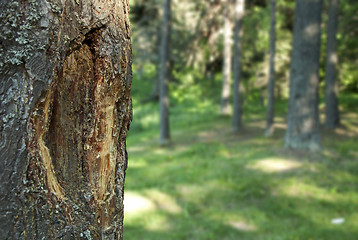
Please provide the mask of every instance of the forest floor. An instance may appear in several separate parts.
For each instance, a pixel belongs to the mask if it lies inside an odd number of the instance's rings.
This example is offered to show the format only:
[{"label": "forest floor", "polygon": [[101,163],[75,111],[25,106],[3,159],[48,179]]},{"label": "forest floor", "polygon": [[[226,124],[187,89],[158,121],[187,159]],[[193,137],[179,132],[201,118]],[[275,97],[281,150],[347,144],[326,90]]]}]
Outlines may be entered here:
[{"label": "forest floor", "polygon": [[158,144],[158,105],[154,103],[142,104],[139,99],[139,93],[134,85],[134,120],[127,142],[129,157],[125,190],[125,208],[124,235],[125,239],[166,240],[218,240],[230,239],[257,240],[313,240],[318,239],[331,240],[347,240],[358,239],[358,114],[352,110],[355,106],[358,99],[357,95],[341,97],[342,127],[334,131],[322,131],[322,150],[315,153],[288,150],[282,147],[285,130],[285,101],[277,102],[274,137],[264,138],[265,120],[265,108],[256,103],[246,108],[243,131],[237,134],[231,133],[231,117],[223,117],[217,114],[219,108],[210,101],[192,101],[190,92],[180,100],[174,95],[174,105],[171,109],[172,144],[162,148]]}]

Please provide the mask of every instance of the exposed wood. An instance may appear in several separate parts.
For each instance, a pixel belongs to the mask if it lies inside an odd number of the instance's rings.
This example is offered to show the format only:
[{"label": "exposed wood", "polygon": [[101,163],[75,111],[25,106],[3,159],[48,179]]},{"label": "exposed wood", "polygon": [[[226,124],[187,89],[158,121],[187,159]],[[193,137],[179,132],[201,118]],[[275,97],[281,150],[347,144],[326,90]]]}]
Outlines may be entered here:
[{"label": "exposed wood", "polygon": [[[130,91],[132,78],[131,61],[130,27],[128,17],[128,1],[97,0],[67,1],[39,1],[18,2],[7,1],[2,9],[7,15],[0,25],[3,29],[8,27],[6,21],[15,16],[20,16],[16,25],[10,29],[16,41],[2,39],[1,53],[11,54],[15,50],[25,55],[2,64],[0,87],[9,91],[0,91],[1,103],[1,120],[13,115],[18,116],[21,121],[9,121],[2,124],[1,138],[5,140],[0,147],[0,152],[6,151],[11,154],[1,154],[2,176],[6,178],[17,175],[9,182],[1,182],[3,198],[1,202],[0,221],[5,221],[0,232],[0,239],[122,239],[123,225],[123,195],[125,172],[127,166],[126,137],[132,117]],[[17,35],[24,35],[24,40],[20,42],[16,40]],[[4,8],[17,4],[9,12]],[[24,47],[32,48],[27,52],[21,51]],[[9,98],[8,102],[3,100]]]}]

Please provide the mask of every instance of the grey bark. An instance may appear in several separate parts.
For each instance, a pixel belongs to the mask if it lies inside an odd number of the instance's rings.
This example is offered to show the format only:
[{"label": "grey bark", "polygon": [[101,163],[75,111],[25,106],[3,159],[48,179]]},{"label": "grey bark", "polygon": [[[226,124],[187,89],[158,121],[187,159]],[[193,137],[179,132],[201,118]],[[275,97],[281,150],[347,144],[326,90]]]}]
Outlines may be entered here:
[{"label": "grey bark", "polygon": [[170,37],[171,25],[170,21],[171,17],[171,0],[165,0],[163,7],[164,10],[163,15],[162,33],[161,44],[161,62],[160,85],[160,144],[167,144],[170,140],[169,112],[169,87],[170,65]]},{"label": "grey bark", "polygon": [[69,1],[51,0],[23,1],[17,0],[1,0],[0,9],[0,178],[0,239],[122,239],[123,223],[123,195],[125,171],[127,166],[126,135],[132,118],[130,91],[132,76],[131,62],[132,58],[130,38],[131,33],[128,16],[129,10],[128,1],[96,0]]},{"label": "grey bark", "polygon": [[[160,97],[160,73],[161,75],[160,68],[161,60],[158,56],[158,59],[155,60],[155,70],[156,74],[155,78],[153,82],[153,87],[152,92],[150,98],[151,100],[158,101]],[[159,52],[159,48],[161,51],[161,29],[162,28],[158,27],[156,33],[156,41],[155,47],[156,45],[155,51],[158,52]],[[159,54],[160,56],[160,53]]]},{"label": "grey bark", "polygon": [[319,101],[318,94],[319,72],[319,62],[321,37],[321,30],[320,26],[321,22],[322,0],[296,0],[293,40],[293,48],[291,57],[290,74],[290,93],[288,119],[288,123],[285,140],[285,146],[289,148],[300,149],[318,150],[320,148],[319,117],[318,105]]},{"label": "grey bark", "polygon": [[271,0],[271,8],[270,29],[270,53],[269,62],[269,73],[268,94],[268,101],[267,112],[266,127],[265,136],[272,136],[274,129],[274,102],[275,74],[275,53],[276,31],[276,15],[275,17],[276,11],[276,0]]},{"label": "grey bark", "polygon": [[221,114],[226,115],[230,114],[230,86],[231,82],[232,52],[232,23],[230,11],[231,5],[229,1],[228,0],[224,15],[224,42],[223,65],[223,81],[222,85],[221,106]]},{"label": "grey bark", "polygon": [[325,76],[326,80],[325,87],[325,127],[329,129],[333,129],[339,126],[340,122],[340,117],[338,99],[338,90],[337,67],[338,63],[337,44],[338,15],[339,13],[339,0],[330,0],[330,4],[328,12],[327,37],[327,51],[325,71]]},{"label": "grey bark", "polygon": [[235,13],[235,17],[234,40],[234,57],[233,64],[234,86],[234,104],[233,127],[233,131],[236,132],[240,130],[242,126],[242,109],[240,89],[241,75],[241,56],[242,40],[241,42],[242,32],[241,27],[242,23],[242,19],[244,14],[245,4],[245,0],[236,0]]}]

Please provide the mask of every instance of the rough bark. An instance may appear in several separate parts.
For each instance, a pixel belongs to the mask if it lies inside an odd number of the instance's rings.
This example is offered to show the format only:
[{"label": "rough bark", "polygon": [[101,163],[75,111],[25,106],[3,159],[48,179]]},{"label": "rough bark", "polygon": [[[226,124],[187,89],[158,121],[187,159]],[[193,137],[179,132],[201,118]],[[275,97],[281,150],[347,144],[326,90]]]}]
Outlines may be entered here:
[{"label": "rough bark", "polygon": [[290,76],[290,93],[288,119],[288,123],[285,140],[285,146],[289,148],[300,149],[318,150],[320,147],[319,120],[318,104],[319,100],[318,96],[319,70],[320,42],[321,30],[320,28],[321,20],[322,0],[297,0],[296,3],[293,42],[293,48],[291,57]]},{"label": "rough bark", "polygon": [[234,40],[234,57],[233,64],[234,86],[234,104],[233,127],[233,131],[235,132],[240,130],[242,126],[242,115],[241,96],[240,92],[241,72],[241,49],[242,43],[241,38],[242,32],[241,28],[243,15],[244,15],[245,4],[245,0],[236,0],[235,13],[235,17]]},{"label": "rough bark", "polygon": [[230,10],[231,5],[229,1],[225,4],[227,4],[224,15],[224,42],[223,65],[223,82],[222,86],[221,105],[221,114],[226,115],[230,114],[230,86],[231,82],[232,52],[232,24]]},{"label": "rough bark", "polygon": [[338,90],[337,67],[338,63],[337,44],[338,15],[339,9],[339,0],[330,0],[330,4],[328,12],[327,37],[327,51],[325,71],[325,76],[326,80],[325,87],[325,127],[329,129],[333,129],[339,126],[340,122],[340,117],[338,99]]},{"label": "rough bark", "polygon": [[274,131],[274,98],[275,76],[275,53],[276,31],[276,15],[275,17],[276,11],[276,0],[271,0],[271,8],[270,29],[270,48],[269,53],[270,51],[269,64],[269,73],[268,94],[268,103],[267,110],[266,127],[265,136],[272,136],[272,135]]},{"label": "rough bark", "polygon": [[9,1],[1,0],[0,11],[1,42],[0,53],[0,174],[1,178],[0,217],[0,239],[122,239],[123,223],[123,195],[125,172],[127,165],[126,136],[132,117],[130,91],[132,76],[131,64],[132,58],[130,38],[131,33],[128,16],[128,1],[99,0],[49,0]]},{"label": "rough bark", "polygon": [[162,36],[161,41],[161,62],[160,85],[160,144],[167,144],[170,140],[169,112],[169,84],[170,58],[169,60],[170,52],[170,35],[171,1],[169,0],[165,0],[163,7],[164,12],[163,13]]}]

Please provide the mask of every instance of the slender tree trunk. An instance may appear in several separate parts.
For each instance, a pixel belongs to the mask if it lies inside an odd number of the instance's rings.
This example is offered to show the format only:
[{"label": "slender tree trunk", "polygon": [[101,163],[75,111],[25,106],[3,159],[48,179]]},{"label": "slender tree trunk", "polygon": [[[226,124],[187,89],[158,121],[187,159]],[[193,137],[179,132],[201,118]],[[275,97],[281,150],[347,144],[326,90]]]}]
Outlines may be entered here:
[{"label": "slender tree trunk", "polygon": [[160,88],[160,80],[158,72],[160,71],[159,68],[159,64],[156,64],[155,68],[156,74],[153,84],[153,87],[152,92],[150,98],[150,100],[156,101],[157,102],[159,98]]},{"label": "slender tree trunk", "polygon": [[338,90],[337,67],[338,62],[337,47],[337,36],[338,20],[339,4],[339,0],[330,0],[330,4],[328,14],[327,37],[327,45],[326,68],[325,70],[326,74],[325,97],[325,127],[329,129],[333,129],[339,126],[340,122],[340,115],[338,105]]},{"label": "slender tree trunk", "polygon": [[[154,79],[152,92],[150,98],[151,100],[158,101],[160,97],[160,73],[161,75],[160,69],[161,59],[159,58],[155,60],[155,73],[156,71],[155,79]],[[155,51],[158,52],[161,46],[161,29],[162,28],[158,27],[156,33],[156,42],[155,47],[156,45]],[[160,53],[159,54],[160,56]]]},{"label": "slender tree trunk", "polygon": [[318,150],[320,147],[319,122],[319,116],[318,105],[319,101],[318,94],[320,44],[321,30],[320,26],[321,20],[322,0],[297,0],[296,4],[293,43],[293,47],[291,59],[290,76],[290,94],[288,118],[288,124],[285,141],[285,146],[290,148],[301,149]]},{"label": "slender tree trunk", "polygon": [[266,123],[266,127],[265,136],[272,136],[274,129],[273,125],[274,123],[274,98],[275,76],[275,53],[276,31],[276,15],[275,17],[276,11],[276,0],[271,0],[271,13],[270,34],[270,49],[269,70],[269,74],[268,95],[267,118]]},{"label": "slender tree trunk", "polygon": [[161,63],[160,86],[160,144],[167,144],[170,140],[169,114],[169,87],[170,65],[170,36],[171,0],[165,0],[163,8],[164,9],[163,18],[162,30],[161,53]]},{"label": "slender tree trunk", "polygon": [[241,28],[243,15],[244,15],[245,1],[243,0],[236,0],[235,13],[235,18],[234,41],[234,60],[233,64],[234,80],[234,104],[233,127],[233,131],[236,132],[240,130],[242,126],[242,116],[241,97],[240,93],[241,71],[241,47],[242,43],[241,38],[242,32]]},{"label": "slender tree trunk", "polygon": [[221,114],[226,115],[230,114],[230,90],[231,74],[232,60],[231,62],[232,56],[232,24],[230,11],[231,5],[229,1],[228,0],[227,5],[225,10],[224,19],[224,43],[223,66],[223,82],[222,86],[221,107]]},{"label": "slender tree trunk", "polygon": [[0,25],[2,33],[0,37],[0,163],[0,187],[1,191],[0,204],[0,239],[122,239],[123,225],[123,196],[125,172],[127,166],[126,135],[132,118],[130,91],[132,76],[131,60],[132,58],[130,38],[131,32],[128,17],[129,8],[128,1],[97,0],[67,1],[53,0],[21,1],[1,1]]}]

